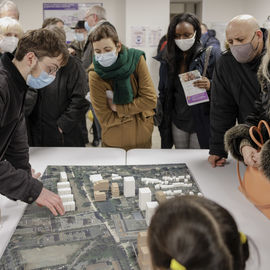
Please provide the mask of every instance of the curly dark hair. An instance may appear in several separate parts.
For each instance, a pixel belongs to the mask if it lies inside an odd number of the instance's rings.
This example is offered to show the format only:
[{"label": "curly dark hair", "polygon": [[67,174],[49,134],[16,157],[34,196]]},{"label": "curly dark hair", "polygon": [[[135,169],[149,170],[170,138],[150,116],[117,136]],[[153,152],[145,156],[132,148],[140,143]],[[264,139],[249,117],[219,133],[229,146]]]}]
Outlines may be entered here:
[{"label": "curly dark hair", "polygon": [[175,33],[176,27],[179,23],[186,22],[191,24],[196,32],[195,42],[189,51],[187,51],[187,62],[190,62],[194,54],[196,47],[200,44],[201,32],[201,28],[200,26],[201,24],[199,20],[195,15],[188,13],[182,13],[173,17],[168,28],[167,37],[167,48],[165,57],[167,61],[169,64],[170,69],[170,73],[174,73],[178,71],[179,65],[183,60],[183,52],[176,46],[175,41]]}]

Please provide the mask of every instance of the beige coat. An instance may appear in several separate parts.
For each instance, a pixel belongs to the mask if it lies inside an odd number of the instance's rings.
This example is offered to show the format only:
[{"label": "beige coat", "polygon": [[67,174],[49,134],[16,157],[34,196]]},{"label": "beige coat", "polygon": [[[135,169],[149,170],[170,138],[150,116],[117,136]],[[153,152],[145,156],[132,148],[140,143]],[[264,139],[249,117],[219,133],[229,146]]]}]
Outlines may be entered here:
[{"label": "beige coat", "polygon": [[101,126],[102,132],[102,146],[111,147],[118,147],[127,150],[134,148],[151,148],[151,138],[153,130],[153,115],[155,114],[153,109],[156,107],[157,98],[155,89],[146,64],[144,57],[141,56],[136,68],[135,72],[137,79],[135,77],[133,73],[131,76],[131,80],[134,96],[133,102],[125,105],[116,105],[117,109],[117,112],[112,111],[108,104],[106,94],[106,90],[112,90],[112,81],[104,81],[93,69],[93,64],[89,73],[89,80],[91,101],[96,114]]}]

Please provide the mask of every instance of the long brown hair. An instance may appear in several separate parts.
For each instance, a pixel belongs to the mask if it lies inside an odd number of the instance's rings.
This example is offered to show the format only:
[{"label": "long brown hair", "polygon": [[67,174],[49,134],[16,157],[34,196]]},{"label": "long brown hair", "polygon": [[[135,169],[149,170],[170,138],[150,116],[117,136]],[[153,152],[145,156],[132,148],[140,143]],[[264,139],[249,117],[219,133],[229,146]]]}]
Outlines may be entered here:
[{"label": "long brown hair", "polygon": [[180,196],[164,202],[160,205],[152,219],[148,232],[148,242],[154,269],[169,269],[171,260],[175,259],[189,270],[241,270],[245,269],[245,262],[249,256],[248,245],[244,246],[241,242],[237,226],[233,218],[227,210],[210,200],[195,196]]}]

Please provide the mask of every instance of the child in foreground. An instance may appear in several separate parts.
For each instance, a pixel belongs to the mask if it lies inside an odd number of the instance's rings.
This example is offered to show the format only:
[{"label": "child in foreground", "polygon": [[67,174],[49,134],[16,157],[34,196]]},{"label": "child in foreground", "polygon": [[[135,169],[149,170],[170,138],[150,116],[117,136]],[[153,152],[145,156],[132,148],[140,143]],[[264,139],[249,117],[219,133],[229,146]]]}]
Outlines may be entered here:
[{"label": "child in foreground", "polygon": [[246,236],[238,231],[236,223],[230,213],[225,209],[216,203],[205,198],[193,196],[180,196],[175,198],[168,200],[160,205],[152,219],[148,232],[148,243],[154,270],[167,270],[165,269],[177,270],[244,270],[249,254],[249,248]]}]

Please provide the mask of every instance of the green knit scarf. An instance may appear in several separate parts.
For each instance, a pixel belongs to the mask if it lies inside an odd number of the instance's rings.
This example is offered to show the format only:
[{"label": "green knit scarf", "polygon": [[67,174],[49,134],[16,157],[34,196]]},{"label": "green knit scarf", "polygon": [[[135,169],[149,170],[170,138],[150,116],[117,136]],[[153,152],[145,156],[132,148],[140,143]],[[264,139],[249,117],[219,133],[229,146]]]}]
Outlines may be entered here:
[{"label": "green knit scarf", "polygon": [[132,102],[134,97],[133,95],[133,91],[130,79],[130,75],[135,71],[136,67],[141,55],[145,56],[144,52],[139,50],[133,49],[129,49],[125,47],[122,47],[122,50],[119,52],[117,60],[114,64],[108,67],[104,67],[97,62],[93,57],[94,68],[95,72],[104,80],[113,80],[113,92],[114,90],[113,103],[116,104],[127,104]]}]

